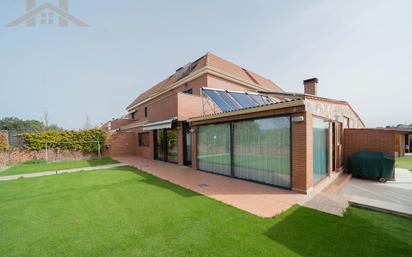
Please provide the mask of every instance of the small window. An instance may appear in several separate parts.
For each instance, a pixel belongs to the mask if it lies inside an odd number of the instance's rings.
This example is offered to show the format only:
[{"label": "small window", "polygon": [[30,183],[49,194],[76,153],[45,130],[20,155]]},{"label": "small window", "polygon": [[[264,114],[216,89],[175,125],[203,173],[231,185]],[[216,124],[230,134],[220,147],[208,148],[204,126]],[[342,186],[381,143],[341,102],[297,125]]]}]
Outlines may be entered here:
[{"label": "small window", "polygon": [[150,133],[148,132],[142,132],[144,133],[139,133],[138,136],[138,146],[143,147],[148,147],[150,143],[149,141],[150,135]]},{"label": "small window", "polygon": [[193,89],[191,88],[189,89],[187,89],[182,92],[188,94],[193,94]]},{"label": "small window", "polygon": [[135,111],[131,113],[131,119],[135,120],[136,118],[137,111]]},{"label": "small window", "polygon": [[148,107],[145,107],[144,111],[145,109],[145,117],[148,117]]}]

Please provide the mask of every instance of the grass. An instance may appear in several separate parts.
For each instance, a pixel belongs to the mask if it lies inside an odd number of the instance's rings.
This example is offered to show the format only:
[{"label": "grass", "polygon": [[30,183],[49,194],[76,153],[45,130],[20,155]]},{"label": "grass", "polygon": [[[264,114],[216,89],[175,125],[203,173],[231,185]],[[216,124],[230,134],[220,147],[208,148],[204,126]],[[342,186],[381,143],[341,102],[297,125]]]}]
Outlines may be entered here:
[{"label": "grass", "polygon": [[111,158],[103,158],[101,159],[75,160],[71,161],[67,161],[51,162],[47,163],[43,160],[30,161],[16,164],[0,172],[0,176],[6,176],[24,174],[34,173],[46,171],[52,171],[59,170],[80,168],[91,167],[110,164],[119,163]]},{"label": "grass", "polygon": [[401,168],[410,169],[408,170],[412,171],[412,157],[399,157],[401,158],[396,158],[396,167]]},{"label": "grass", "polygon": [[212,256],[216,257],[245,256],[315,256],[319,257],[334,256],[412,256],[412,220],[396,216],[355,208],[349,208],[345,217],[341,218],[305,208],[296,206],[276,218],[260,218],[232,207],[210,199],[155,177],[128,167],[0,182],[0,257],[21,256],[85,256],[89,257],[154,256]]}]

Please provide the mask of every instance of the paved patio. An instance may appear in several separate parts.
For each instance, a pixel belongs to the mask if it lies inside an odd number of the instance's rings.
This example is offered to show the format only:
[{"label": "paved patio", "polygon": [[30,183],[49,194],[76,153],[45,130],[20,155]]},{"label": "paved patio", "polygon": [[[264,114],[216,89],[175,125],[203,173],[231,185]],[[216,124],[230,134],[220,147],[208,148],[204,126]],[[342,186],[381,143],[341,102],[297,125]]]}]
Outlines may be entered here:
[{"label": "paved patio", "polygon": [[372,180],[352,178],[340,191],[339,195],[343,196],[348,198],[352,204],[359,205],[366,207],[408,216],[412,216],[412,174],[409,170],[397,168],[395,174],[395,181],[389,181],[386,183],[382,183]]},{"label": "paved patio", "polygon": [[219,201],[251,213],[261,217],[272,217],[288,209],[293,205],[302,203],[305,198],[305,194],[300,194],[290,191],[241,180],[199,171],[193,169],[159,161],[150,160],[135,156],[113,157],[118,161],[135,167],[141,170],[171,182]]}]

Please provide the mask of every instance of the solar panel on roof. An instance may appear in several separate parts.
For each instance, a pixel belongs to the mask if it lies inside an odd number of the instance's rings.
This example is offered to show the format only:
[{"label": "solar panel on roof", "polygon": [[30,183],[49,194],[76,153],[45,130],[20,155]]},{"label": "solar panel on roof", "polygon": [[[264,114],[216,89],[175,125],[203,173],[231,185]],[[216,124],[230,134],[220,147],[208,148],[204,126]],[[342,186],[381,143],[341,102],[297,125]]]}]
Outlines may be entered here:
[{"label": "solar panel on roof", "polygon": [[228,92],[228,94],[232,96],[243,108],[246,108],[253,107],[261,105],[262,104],[258,103],[252,99],[250,97],[248,94],[235,92]]},{"label": "solar panel on roof", "polygon": [[230,111],[243,109],[248,108],[255,107],[268,104],[275,103],[270,97],[263,95],[241,92],[226,91],[207,88],[202,88],[203,92],[223,111]]},{"label": "solar panel on roof", "polygon": [[203,92],[208,95],[219,108],[223,111],[229,111],[234,110],[232,106],[231,108],[231,105],[227,104],[215,90],[205,90],[204,88]]},{"label": "solar panel on roof", "polygon": [[261,95],[257,95],[252,94],[248,95],[256,102],[260,105],[262,105],[266,104],[266,103]]},{"label": "solar panel on roof", "polygon": [[242,109],[243,107],[238,102],[228,95],[228,93],[224,91],[216,91],[222,98],[223,99],[224,99],[227,104],[231,106],[233,110]]}]

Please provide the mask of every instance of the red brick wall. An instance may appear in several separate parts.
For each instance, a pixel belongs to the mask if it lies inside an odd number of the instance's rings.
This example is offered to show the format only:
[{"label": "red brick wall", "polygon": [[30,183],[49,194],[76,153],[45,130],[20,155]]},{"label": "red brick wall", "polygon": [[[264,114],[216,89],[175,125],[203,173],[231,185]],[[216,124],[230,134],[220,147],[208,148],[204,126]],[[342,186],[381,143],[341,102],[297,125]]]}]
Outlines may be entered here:
[{"label": "red brick wall", "polygon": [[142,128],[137,128],[139,129],[134,129],[133,133],[135,133],[136,139],[135,146],[136,146],[134,155],[149,159],[154,159],[154,132],[152,131],[148,131],[149,133],[149,146],[139,146],[138,141],[138,133],[145,133]]},{"label": "red brick wall", "polygon": [[202,114],[202,100],[201,96],[195,95],[186,94],[182,93],[178,93],[177,95],[178,103],[178,114],[177,116],[179,120],[185,120],[191,117],[195,117],[203,115]]},{"label": "red brick wall", "polygon": [[297,192],[308,193],[313,186],[312,177],[312,169],[313,165],[312,164],[313,155],[312,148],[312,137],[313,139],[312,130],[312,115],[309,113],[301,113],[291,116],[304,116],[305,120],[304,122],[292,122],[292,189]]},{"label": "red brick wall", "polygon": [[344,159],[346,163],[347,158],[353,154],[360,151],[374,151],[383,152],[387,155],[392,157],[396,156],[397,151],[399,155],[399,150],[397,147],[397,138],[399,133],[395,131],[384,130],[374,129],[345,129],[344,134]]},{"label": "red brick wall", "polygon": [[109,134],[107,139],[106,142],[107,149],[105,149],[104,154],[106,156],[115,156],[128,155],[132,155],[136,153],[136,145],[137,143],[136,134],[132,132],[116,132]]},{"label": "red brick wall", "polygon": [[116,119],[111,122],[111,129],[114,130],[115,130],[121,127],[131,123],[135,121],[131,119]]},{"label": "red brick wall", "polygon": [[[5,166],[21,162],[29,161],[34,160],[45,160],[46,158],[45,150],[39,150],[39,151],[20,149],[22,150],[16,150],[4,152],[0,153],[0,169],[5,167]],[[51,161],[76,160],[84,159],[88,159],[97,157],[97,153],[86,153],[79,151],[48,149],[48,160]]]}]

